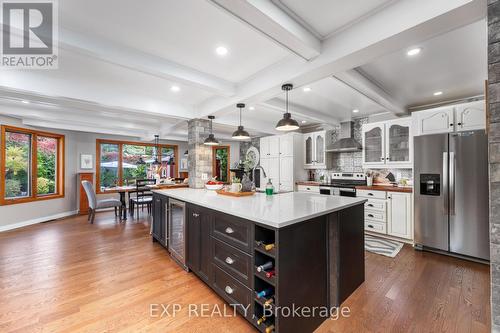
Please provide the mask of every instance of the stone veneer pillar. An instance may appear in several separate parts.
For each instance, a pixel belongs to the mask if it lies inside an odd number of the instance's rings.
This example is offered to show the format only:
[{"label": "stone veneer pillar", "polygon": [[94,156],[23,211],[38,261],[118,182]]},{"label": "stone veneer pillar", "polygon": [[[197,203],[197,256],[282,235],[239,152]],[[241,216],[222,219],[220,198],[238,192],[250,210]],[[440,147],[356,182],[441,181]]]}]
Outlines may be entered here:
[{"label": "stone veneer pillar", "polygon": [[487,127],[489,125],[489,155],[490,207],[490,246],[491,278],[491,290],[492,332],[500,332],[500,0],[488,0],[488,98],[489,114]]},{"label": "stone veneer pillar", "polygon": [[212,150],[210,146],[204,145],[204,140],[209,136],[209,120],[201,119],[193,119],[188,121],[188,155],[189,187],[192,188],[203,188],[206,181],[202,176],[205,172],[208,178],[212,177]]}]

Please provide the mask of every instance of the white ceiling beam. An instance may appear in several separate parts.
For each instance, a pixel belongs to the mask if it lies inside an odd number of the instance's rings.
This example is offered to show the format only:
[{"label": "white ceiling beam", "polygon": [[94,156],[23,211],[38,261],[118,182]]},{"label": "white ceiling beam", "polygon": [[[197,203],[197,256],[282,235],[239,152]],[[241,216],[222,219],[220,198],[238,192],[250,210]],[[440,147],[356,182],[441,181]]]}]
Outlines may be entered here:
[{"label": "white ceiling beam", "polygon": [[234,95],[235,91],[235,85],[230,82],[209,74],[200,71],[168,60],[163,58],[142,52],[138,50],[121,45],[109,40],[101,39],[95,36],[89,36],[66,29],[61,28],[59,44],[60,48],[74,51],[104,61],[130,69],[172,81],[181,84],[194,87],[219,95],[228,97]]},{"label": "white ceiling beam", "polygon": [[292,18],[280,8],[268,0],[210,0],[215,4],[224,9],[233,15],[251,26],[285,48],[306,60],[310,60],[321,53],[321,42],[318,38]]},{"label": "white ceiling beam", "polygon": [[392,113],[400,115],[408,114],[407,110],[404,106],[385,91],[379,86],[359,71],[355,69],[353,69],[336,74],[335,73],[334,77],[373,101]]},{"label": "white ceiling beam", "polygon": [[235,98],[214,98],[200,104],[198,116],[201,117],[218,112],[238,102],[258,103],[279,95],[281,85],[286,82],[292,82],[296,88],[362,65],[386,54],[397,51],[468,24],[472,23],[484,18],[486,11],[486,3],[482,0],[449,0],[445,1],[425,0],[398,0],[383,10],[348,28],[329,38],[323,42],[321,55],[308,62],[298,58],[289,58],[263,71],[244,83],[238,86]]}]

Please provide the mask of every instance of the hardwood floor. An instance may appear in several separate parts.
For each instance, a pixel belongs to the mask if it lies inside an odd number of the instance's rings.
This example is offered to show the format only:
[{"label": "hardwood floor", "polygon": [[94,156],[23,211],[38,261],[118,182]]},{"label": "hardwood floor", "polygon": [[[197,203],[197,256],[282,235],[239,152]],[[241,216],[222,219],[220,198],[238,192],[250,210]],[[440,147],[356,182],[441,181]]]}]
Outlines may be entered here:
[{"label": "hardwood floor", "polygon": [[[212,303],[210,310],[223,308],[225,303],[203,283],[191,274],[185,272],[172,261],[161,246],[150,241],[148,220],[143,218],[138,220],[130,219],[125,223],[116,222],[112,213],[98,213],[94,225],[87,224],[86,217],[76,217],[32,226],[0,234],[0,332],[254,332],[253,328],[239,316],[219,317],[205,318],[188,316],[188,304]],[[343,304],[351,309],[351,317],[326,321],[316,332],[490,332],[489,271],[487,266],[433,254],[417,252],[406,246],[395,259],[366,253],[366,282]],[[183,309],[174,317],[170,309],[170,315],[159,316],[163,309],[158,307],[151,317],[150,310],[151,303],[165,305],[179,303]]]}]

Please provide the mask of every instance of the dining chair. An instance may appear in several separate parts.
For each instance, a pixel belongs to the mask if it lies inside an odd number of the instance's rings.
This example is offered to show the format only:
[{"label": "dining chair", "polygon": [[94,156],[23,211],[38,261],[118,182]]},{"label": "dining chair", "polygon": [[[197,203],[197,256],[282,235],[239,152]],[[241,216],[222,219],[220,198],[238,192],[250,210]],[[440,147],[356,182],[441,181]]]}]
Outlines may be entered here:
[{"label": "dining chair", "polygon": [[131,197],[131,215],[133,216],[135,209],[139,217],[139,207],[143,210],[145,205],[147,208],[148,214],[151,214],[152,212],[153,193],[146,185],[152,185],[156,184],[156,180],[152,179],[137,179],[136,182],[136,186],[135,197]]},{"label": "dining chair", "polygon": [[103,209],[110,208],[114,207],[115,213],[117,217],[119,209],[119,215],[121,220],[122,212],[122,207],[123,209],[122,202],[118,199],[112,198],[108,199],[98,200],[97,199],[92,183],[85,180],[81,182],[86,194],[89,204],[89,208],[88,221],[93,224],[94,223],[95,215],[97,209]]}]

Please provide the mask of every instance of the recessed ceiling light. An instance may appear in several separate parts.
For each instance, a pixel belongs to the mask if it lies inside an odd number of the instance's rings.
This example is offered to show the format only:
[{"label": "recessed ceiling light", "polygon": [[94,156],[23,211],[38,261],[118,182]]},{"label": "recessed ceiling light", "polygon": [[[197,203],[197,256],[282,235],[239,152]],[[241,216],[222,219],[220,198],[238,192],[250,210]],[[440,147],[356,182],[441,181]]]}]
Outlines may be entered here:
[{"label": "recessed ceiling light", "polygon": [[305,92],[310,92],[311,90],[311,88],[309,87],[304,87],[303,90]]},{"label": "recessed ceiling light", "polygon": [[302,120],[301,123],[304,124],[308,122],[306,120]]},{"label": "recessed ceiling light", "polygon": [[414,48],[407,51],[407,53],[408,56],[413,56],[418,55],[421,51],[423,49],[419,48]]},{"label": "recessed ceiling light", "polygon": [[255,110],[255,107],[254,106],[250,106],[249,109],[250,110]]},{"label": "recessed ceiling light", "polygon": [[353,109],[352,111],[353,113],[357,113],[360,111],[357,109]]},{"label": "recessed ceiling light", "polygon": [[434,92],[433,95],[435,96],[439,96],[443,94],[443,92],[441,91],[436,91],[438,92]]},{"label": "recessed ceiling light", "polygon": [[27,100],[22,100],[22,103],[27,104],[31,103]]},{"label": "recessed ceiling light", "polygon": [[175,92],[179,92],[180,91],[180,87],[174,85],[173,87],[172,85],[171,89],[170,87],[171,91]]},{"label": "recessed ceiling light", "polygon": [[223,56],[227,55],[228,51],[228,49],[227,48],[223,46],[218,46],[220,47],[217,47],[215,51],[218,55]]}]

